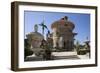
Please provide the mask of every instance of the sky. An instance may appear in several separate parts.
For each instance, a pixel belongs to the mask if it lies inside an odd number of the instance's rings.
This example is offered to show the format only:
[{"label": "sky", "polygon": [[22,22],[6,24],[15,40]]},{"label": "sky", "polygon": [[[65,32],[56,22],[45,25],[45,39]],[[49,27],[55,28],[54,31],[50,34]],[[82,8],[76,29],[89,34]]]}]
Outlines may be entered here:
[{"label": "sky", "polygon": [[[62,17],[67,16],[68,16],[68,20],[74,23],[75,27],[73,31],[73,32],[78,33],[75,37],[76,41],[79,41],[81,44],[86,40],[87,36],[89,40],[90,38],[90,14],[76,13],[69,13],[65,12],[67,13],[61,12],[46,12],[32,11],[24,11],[24,25],[25,27],[24,31],[25,35],[24,33],[24,38],[26,38],[26,34],[31,33],[29,32],[34,32],[34,26],[35,24],[39,24],[43,22],[44,19],[44,24],[47,25],[48,29],[49,27],[50,32],[52,32],[51,28],[51,24],[55,21],[60,20]],[[38,33],[39,31],[42,35],[42,29],[40,25],[38,28]],[[47,32],[47,30],[45,30],[45,35]]]}]

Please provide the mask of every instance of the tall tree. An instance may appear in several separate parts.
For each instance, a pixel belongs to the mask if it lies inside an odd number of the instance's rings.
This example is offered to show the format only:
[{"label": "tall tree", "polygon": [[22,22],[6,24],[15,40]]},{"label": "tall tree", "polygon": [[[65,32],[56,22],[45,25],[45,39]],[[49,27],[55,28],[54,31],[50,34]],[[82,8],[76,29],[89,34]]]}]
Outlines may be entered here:
[{"label": "tall tree", "polygon": [[44,30],[47,29],[48,30],[47,26],[44,24],[44,19],[43,22],[40,24],[39,24],[42,28],[42,33],[44,36]]}]

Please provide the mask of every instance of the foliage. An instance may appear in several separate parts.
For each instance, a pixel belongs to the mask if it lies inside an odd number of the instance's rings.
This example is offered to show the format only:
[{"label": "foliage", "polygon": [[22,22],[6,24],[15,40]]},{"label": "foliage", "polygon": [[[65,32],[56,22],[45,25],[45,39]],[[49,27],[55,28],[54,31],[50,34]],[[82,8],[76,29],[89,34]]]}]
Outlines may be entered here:
[{"label": "foliage", "polygon": [[46,60],[50,60],[51,58],[51,49],[46,40],[43,39],[40,47],[44,50],[42,51],[44,51],[42,55],[43,55],[43,59]]},{"label": "foliage", "polygon": [[28,39],[24,39],[24,44],[25,42],[24,47],[25,47],[24,50],[24,57],[26,58],[28,56],[33,54],[33,52],[30,48],[30,43],[29,45]]},{"label": "foliage", "polygon": [[75,47],[78,55],[83,55],[87,53],[88,52],[90,52],[90,47],[88,43],[85,43],[85,45],[78,44],[80,43],[77,41]]},{"label": "foliage", "polygon": [[44,34],[44,30],[47,29],[48,30],[47,26],[44,24],[44,20],[41,24],[39,24],[42,28],[42,34]]},{"label": "foliage", "polygon": [[79,55],[83,55],[87,53],[86,50],[80,50],[76,53]]}]

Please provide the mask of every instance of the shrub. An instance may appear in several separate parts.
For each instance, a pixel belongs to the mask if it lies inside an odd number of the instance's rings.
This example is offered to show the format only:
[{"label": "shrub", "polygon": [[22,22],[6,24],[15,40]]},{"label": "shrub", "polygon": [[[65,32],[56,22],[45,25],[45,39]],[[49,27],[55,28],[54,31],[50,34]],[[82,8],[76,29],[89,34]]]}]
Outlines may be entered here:
[{"label": "shrub", "polygon": [[33,54],[33,51],[29,49],[25,48],[24,53],[25,58],[28,56]]},{"label": "shrub", "polygon": [[85,50],[80,50],[76,52],[78,53],[76,54],[80,55],[84,55],[88,52]]}]

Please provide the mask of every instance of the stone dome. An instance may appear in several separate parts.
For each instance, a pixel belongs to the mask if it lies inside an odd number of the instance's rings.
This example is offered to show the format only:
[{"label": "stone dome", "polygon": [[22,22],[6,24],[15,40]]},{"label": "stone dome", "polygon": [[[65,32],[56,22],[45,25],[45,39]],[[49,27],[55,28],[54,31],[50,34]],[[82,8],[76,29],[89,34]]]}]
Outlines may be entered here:
[{"label": "stone dome", "polygon": [[71,21],[69,21],[67,16],[63,17],[65,18],[61,18],[61,19],[56,21],[52,23],[51,28],[54,29],[52,28],[57,28],[59,26],[63,26],[72,30],[75,28],[74,22],[73,24]]},{"label": "stone dome", "polygon": [[37,32],[32,32],[30,33],[25,37],[30,38],[34,40],[42,40],[43,39],[43,35],[41,33]]}]

